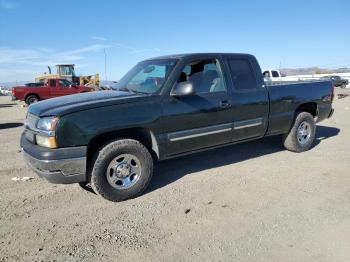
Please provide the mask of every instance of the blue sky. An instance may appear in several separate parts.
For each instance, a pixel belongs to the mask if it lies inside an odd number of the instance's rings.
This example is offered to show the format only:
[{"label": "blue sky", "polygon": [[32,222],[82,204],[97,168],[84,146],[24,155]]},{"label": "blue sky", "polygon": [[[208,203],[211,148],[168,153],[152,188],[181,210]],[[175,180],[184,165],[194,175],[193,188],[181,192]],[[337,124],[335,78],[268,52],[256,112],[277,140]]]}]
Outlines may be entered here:
[{"label": "blue sky", "polygon": [[81,1],[62,0],[58,1],[42,0],[29,1],[11,0],[0,0],[0,82],[33,79],[35,75],[46,71],[46,66],[61,63],[75,63],[77,74],[92,74],[100,72],[102,80],[106,78],[104,71],[104,49],[107,54],[107,80],[117,80],[131,67],[140,60],[151,57],[169,54],[193,52],[241,52],[254,54],[264,68],[293,67],[350,67],[350,0],[303,1],[299,0],[290,1],[276,0],[255,1],[251,0],[223,1],[189,1],[155,1],[151,0],[143,1],[132,0],[128,1]]}]

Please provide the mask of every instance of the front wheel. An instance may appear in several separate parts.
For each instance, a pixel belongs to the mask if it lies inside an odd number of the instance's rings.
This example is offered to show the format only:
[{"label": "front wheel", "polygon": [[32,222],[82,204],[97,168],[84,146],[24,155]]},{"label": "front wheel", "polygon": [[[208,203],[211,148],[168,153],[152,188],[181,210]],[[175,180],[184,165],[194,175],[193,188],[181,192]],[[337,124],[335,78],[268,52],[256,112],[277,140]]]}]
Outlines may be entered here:
[{"label": "front wheel", "polygon": [[142,193],[147,187],[152,177],[153,171],[153,161],[151,155],[146,147],[136,140],[128,139],[120,139],[112,142],[108,144],[99,151],[91,173],[91,187],[96,193],[108,200],[116,202],[136,197]]},{"label": "front wheel", "polygon": [[304,112],[300,112],[297,116],[291,129],[288,134],[283,135],[283,144],[286,149],[295,152],[301,152],[309,150],[312,146],[315,138],[316,128],[315,122],[313,117],[310,113]]},{"label": "front wheel", "polygon": [[346,88],[346,84],[344,83],[342,83],[341,86],[342,89],[345,89]]}]

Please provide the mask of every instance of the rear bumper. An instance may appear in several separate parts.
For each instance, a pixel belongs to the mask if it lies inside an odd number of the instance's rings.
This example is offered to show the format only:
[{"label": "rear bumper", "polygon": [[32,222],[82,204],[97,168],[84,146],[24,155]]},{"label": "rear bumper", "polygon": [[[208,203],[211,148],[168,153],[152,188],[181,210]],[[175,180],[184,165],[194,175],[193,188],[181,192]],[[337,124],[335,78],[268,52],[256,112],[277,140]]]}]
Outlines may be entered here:
[{"label": "rear bumper", "polygon": [[61,184],[77,183],[86,181],[86,147],[63,148],[57,149],[47,149],[31,143],[22,134],[21,141],[22,152],[25,161],[30,168],[41,177],[52,183]]}]

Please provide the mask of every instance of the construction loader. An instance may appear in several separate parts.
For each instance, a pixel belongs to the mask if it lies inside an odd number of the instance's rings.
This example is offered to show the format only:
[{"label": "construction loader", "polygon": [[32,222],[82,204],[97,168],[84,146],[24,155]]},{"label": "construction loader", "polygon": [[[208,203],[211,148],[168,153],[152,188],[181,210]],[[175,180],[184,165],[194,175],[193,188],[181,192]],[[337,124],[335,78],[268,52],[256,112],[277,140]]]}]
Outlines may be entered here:
[{"label": "construction loader", "polygon": [[94,75],[86,76],[77,76],[75,73],[74,64],[60,64],[56,65],[56,74],[52,74],[51,68],[52,67],[48,66],[48,73],[45,72],[45,73],[36,77],[35,78],[35,82],[44,82],[48,80],[50,77],[50,79],[55,78],[63,78],[68,80],[79,86],[87,86],[93,88],[95,89],[93,90],[99,90],[100,88],[99,74],[98,73]]}]

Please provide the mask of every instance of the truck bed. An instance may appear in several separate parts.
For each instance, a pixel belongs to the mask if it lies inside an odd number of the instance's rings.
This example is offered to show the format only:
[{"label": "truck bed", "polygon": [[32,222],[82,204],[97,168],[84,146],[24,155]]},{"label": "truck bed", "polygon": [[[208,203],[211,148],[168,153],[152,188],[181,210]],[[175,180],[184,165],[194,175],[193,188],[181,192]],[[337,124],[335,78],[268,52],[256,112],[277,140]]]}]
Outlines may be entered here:
[{"label": "truck bed", "polygon": [[267,89],[269,90],[270,102],[268,135],[280,133],[288,132],[294,118],[295,112],[300,105],[307,103],[311,106],[316,105],[317,121],[325,120],[329,115],[331,111],[331,97],[333,86],[330,81],[295,81],[293,82],[275,82],[266,84]]}]

